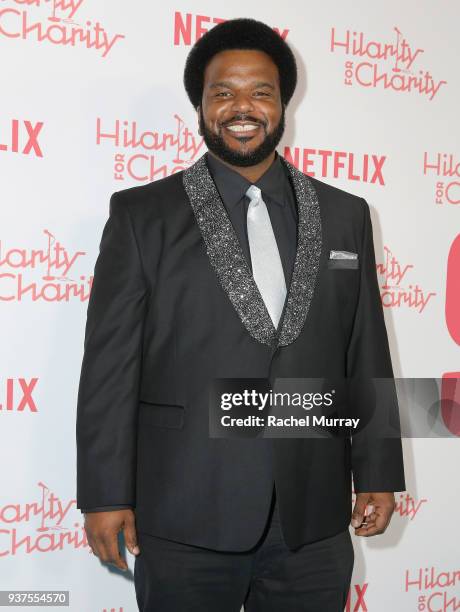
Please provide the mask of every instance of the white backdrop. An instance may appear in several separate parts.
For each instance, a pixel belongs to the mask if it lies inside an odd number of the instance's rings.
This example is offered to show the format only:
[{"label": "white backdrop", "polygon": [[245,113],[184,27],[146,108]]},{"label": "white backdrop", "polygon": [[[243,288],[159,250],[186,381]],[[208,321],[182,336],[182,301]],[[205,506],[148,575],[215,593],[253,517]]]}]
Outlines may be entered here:
[{"label": "white backdrop", "polygon": [[[460,230],[459,70],[460,42],[458,31],[460,8],[456,1],[352,2],[330,0],[314,3],[297,0],[285,3],[186,1],[168,3],[79,0],[1,0],[0,11],[1,104],[0,131],[1,218],[0,223],[0,306],[2,331],[0,405],[0,589],[69,589],[71,611],[137,611],[132,576],[108,568],[88,553],[80,511],[75,508],[75,414],[88,293],[102,229],[107,217],[111,192],[155,180],[191,165],[206,149],[197,131],[197,118],[182,85],[183,66],[191,44],[217,21],[241,16],[258,18],[282,32],[295,52],[299,68],[299,84],[287,111],[287,128],[278,151],[309,174],[366,198],[371,207],[380,282],[396,377],[439,377],[460,371],[460,248],[450,249]],[[459,440],[404,440],[408,491],[397,495],[398,508],[385,535],[371,538],[353,537],[356,558],[348,609],[366,611],[456,610],[460,605],[460,568],[456,519],[460,502],[457,467],[460,459]]]}]

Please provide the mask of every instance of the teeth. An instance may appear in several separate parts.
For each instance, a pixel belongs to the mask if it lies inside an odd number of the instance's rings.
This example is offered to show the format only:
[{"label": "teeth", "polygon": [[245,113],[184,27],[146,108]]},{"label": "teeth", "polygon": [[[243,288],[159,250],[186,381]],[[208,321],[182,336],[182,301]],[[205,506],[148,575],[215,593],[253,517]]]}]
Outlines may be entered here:
[{"label": "teeth", "polygon": [[227,130],[228,129],[235,132],[247,131],[251,131],[254,130],[258,128],[258,125],[250,124],[245,124],[243,125],[233,125],[227,126]]}]

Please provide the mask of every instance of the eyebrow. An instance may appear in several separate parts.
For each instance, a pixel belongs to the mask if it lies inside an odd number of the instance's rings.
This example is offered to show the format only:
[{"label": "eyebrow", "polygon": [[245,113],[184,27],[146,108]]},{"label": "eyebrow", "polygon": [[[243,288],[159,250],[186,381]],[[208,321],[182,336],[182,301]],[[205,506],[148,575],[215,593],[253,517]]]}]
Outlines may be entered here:
[{"label": "eyebrow", "polygon": [[[232,83],[231,83],[227,81],[219,81],[213,83],[209,85],[210,88],[214,88],[223,87],[232,88]],[[259,81],[254,84],[254,87],[258,88],[261,87],[266,87],[271,89],[274,90],[275,88],[272,84],[268,82]]]}]

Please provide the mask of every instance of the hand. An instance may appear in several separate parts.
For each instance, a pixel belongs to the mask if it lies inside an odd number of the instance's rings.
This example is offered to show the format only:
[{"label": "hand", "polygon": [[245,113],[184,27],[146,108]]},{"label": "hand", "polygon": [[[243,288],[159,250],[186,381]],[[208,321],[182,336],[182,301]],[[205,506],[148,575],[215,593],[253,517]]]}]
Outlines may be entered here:
[{"label": "hand", "polygon": [[137,542],[135,526],[135,515],[133,510],[129,509],[121,509],[123,510],[93,512],[85,514],[85,521],[84,526],[89,544],[92,550],[101,561],[110,563],[122,570],[126,571],[129,567],[121,556],[118,546],[118,532],[123,530],[126,545],[129,551],[134,555],[138,555],[140,551]]},{"label": "hand", "polygon": [[[383,533],[386,529],[389,523],[395,508],[395,498],[393,492],[370,492],[368,493],[362,492],[356,494],[356,498],[355,505],[353,510],[351,523],[355,530],[355,535],[362,536],[371,536]],[[367,515],[364,514],[366,505],[373,505],[373,511]],[[366,524],[360,527],[364,520]]]}]

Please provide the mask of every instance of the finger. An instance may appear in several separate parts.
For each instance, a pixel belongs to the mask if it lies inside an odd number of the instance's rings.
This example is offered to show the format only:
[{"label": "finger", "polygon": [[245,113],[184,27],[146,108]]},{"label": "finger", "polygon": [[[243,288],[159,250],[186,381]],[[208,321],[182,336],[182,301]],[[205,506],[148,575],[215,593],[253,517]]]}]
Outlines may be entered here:
[{"label": "finger", "polygon": [[97,542],[96,542],[95,538],[87,536],[87,539],[89,547],[89,552],[93,554],[98,557],[100,557],[100,555]]},{"label": "finger", "polygon": [[375,518],[371,518],[371,515],[366,521],[366,523],[357,529],[355,529],[355,535],[371,536],[383,533],[388,525],[389,521],[385,516],[380,514],[376,514]]},{"label": "finger", "polygon": [[369,520],[365,517],[364,521],[361,524],[358,528],[355,528],[355,534],[359,535],[362,534],[366,534],[369,530],[374,528],[375,526],[375,521],[374,521],[370,519]]},{"label": "finger", "polygon": [[91,544],[90,544],[93,551],[96,556],[100,559],[105,556],[104,540],[100,537],[93,537]]},{"label": "finger", "polygon": [[140,551],[137,540],[137,535],[135,527],[135,522],[134,518],[130,518],[125,521],[123,529],[125,541],[127,547],[130,552],[135,555],[139,555]]},{"label": "finger", "polygon": [[355,535],[359,536],[363,536],[367,537],[375,535],[382,533],[382,531],[378,529],[376,525],[374,524],[367,527],[361,527],[355,530]]},{"label": "finger", "polygon": [[125,560],[121,557],[118,544],[118,538],[116,533],[109,534],[104,536],[102,542],[100,546],[101,554],[101,561],[112,564],[124,571],[128,569],[128,566]]},{"label": "finger", "polygon": [[365,516],[362,525],[359,526],[362,527],[369,527],[375,524],[376,522],[376,518],[374,517],[369,516]]},{"label": "finger", "polygon": [[356,528],[360,526],[363,521],[366,505],[368,498],[368,496],[362,494],[358,494],[352,514],[351,521],[351,525]]},{"label": "finger", "polygon": [[85,525],[84,529],[86,536],[86,540],[89,547],[89,553],[98,556],[97,551],[96,553],[97,548],[95,540],[92,534],[92,531],[86,528],[86,522]]},{"label": "finger", "polygon": [[369,504],[368,503],[365,507],[363,518],[363,523],[367,523],[370,520],[375,520],[375,518],[377,514],[377,512],[373,505]]}]

